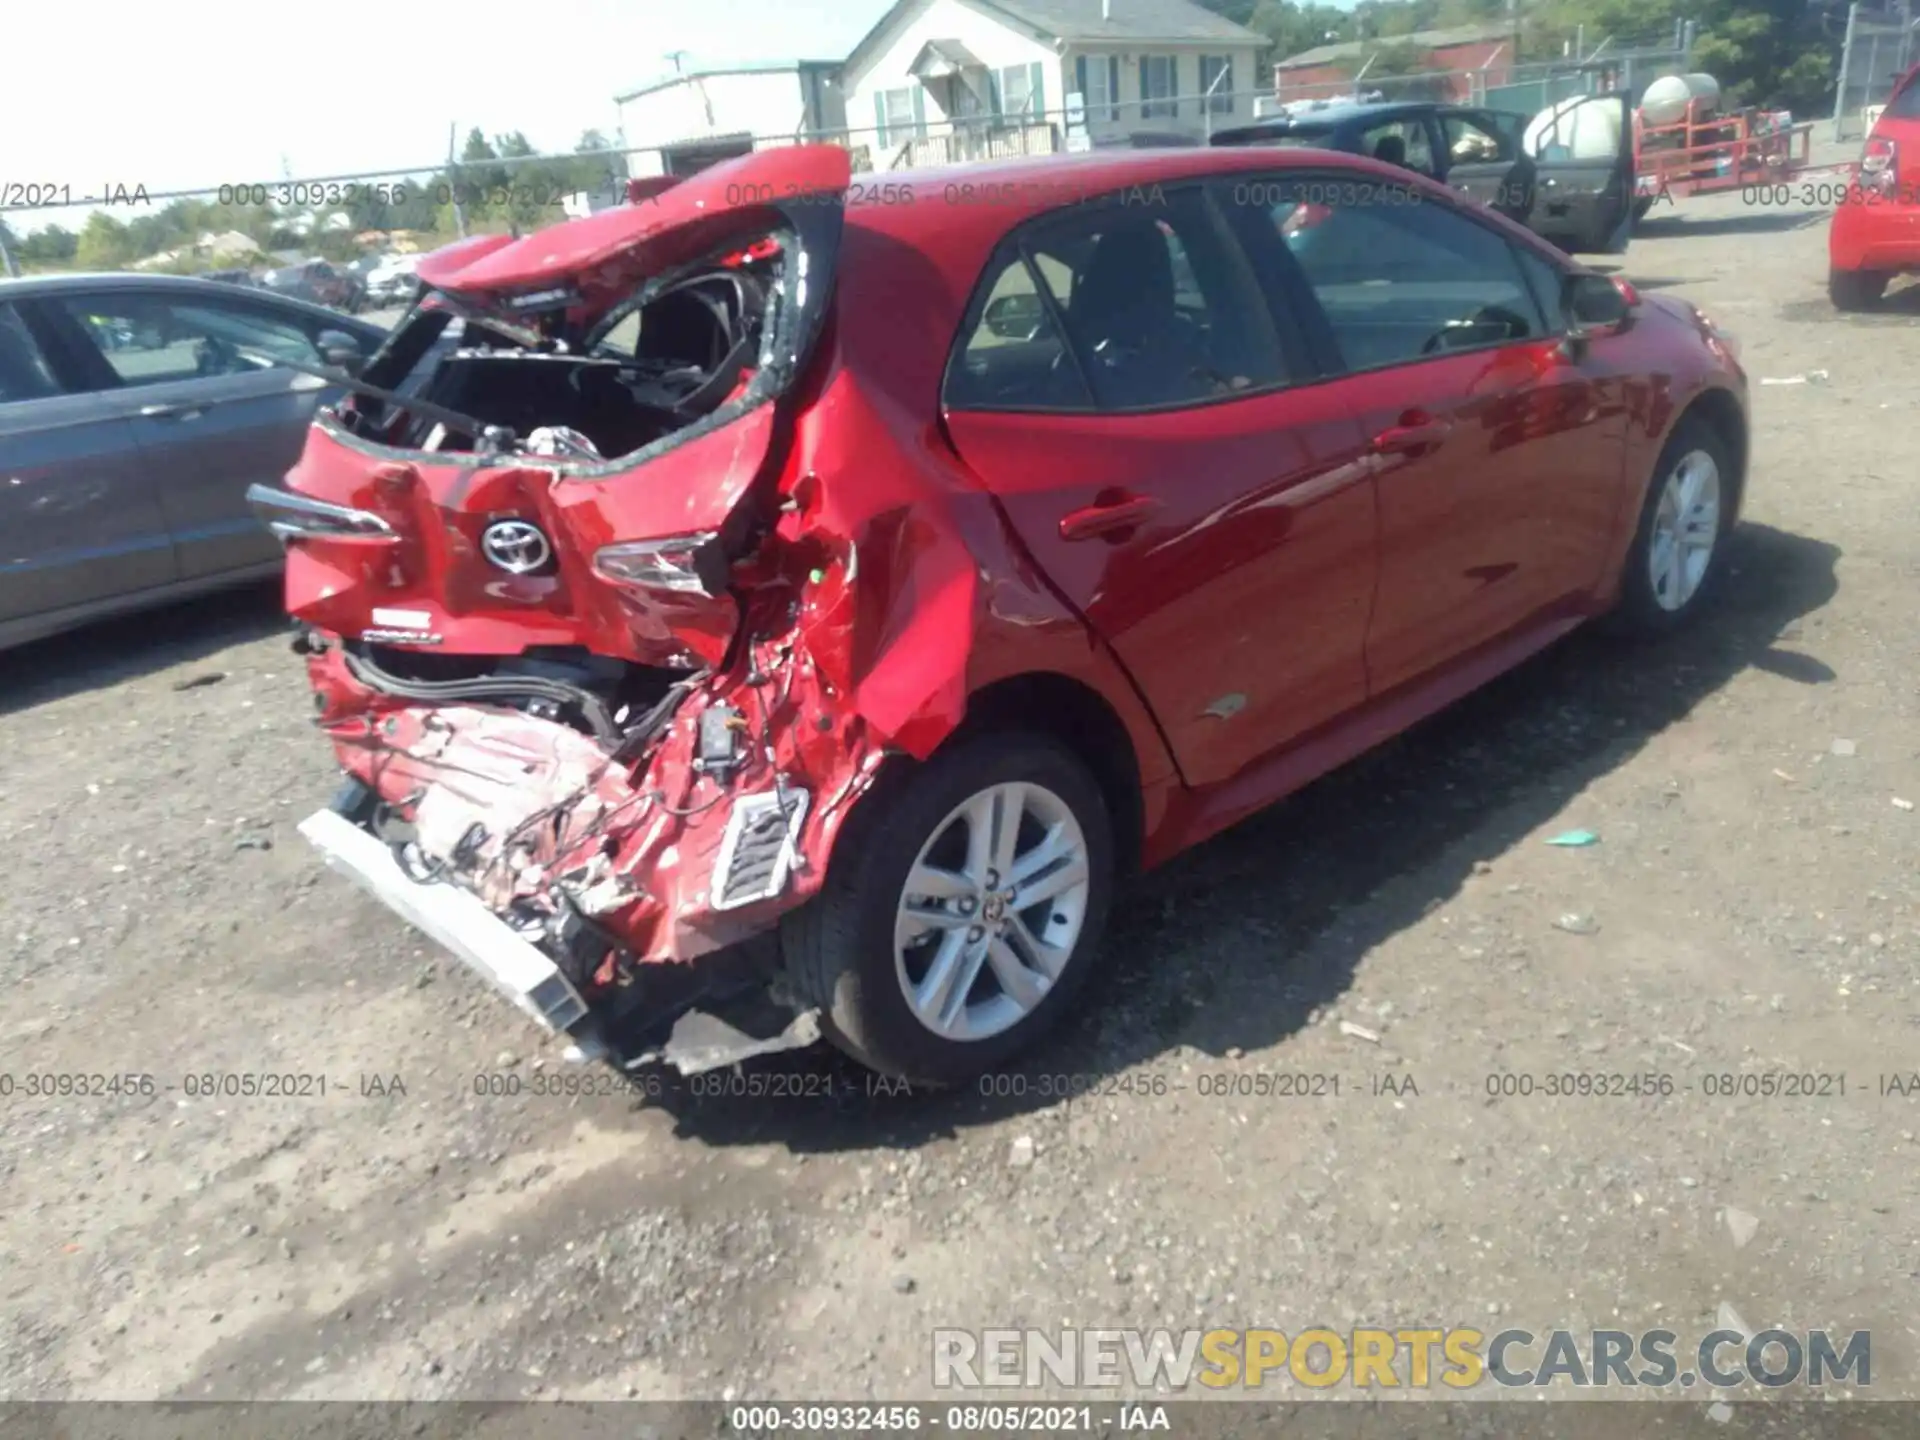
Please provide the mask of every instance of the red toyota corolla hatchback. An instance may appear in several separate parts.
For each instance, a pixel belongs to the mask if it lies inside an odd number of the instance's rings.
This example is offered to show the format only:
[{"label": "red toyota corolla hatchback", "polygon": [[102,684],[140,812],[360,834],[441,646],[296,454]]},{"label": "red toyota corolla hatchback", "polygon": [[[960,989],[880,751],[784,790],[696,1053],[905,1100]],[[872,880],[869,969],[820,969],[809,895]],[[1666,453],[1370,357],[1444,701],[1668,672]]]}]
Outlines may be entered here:
[{"label": "red toyota corolla hatchback", "polygon": [[1836,209],[1829,229],[1829,295],[1837,310],[1867,310],[1878,304],[1894,276],[1920,272],[1920,65],[1903,75],[1864,143],[1862,157],[1855,167],[1853,180]]},{"label": "red toyota corolla hatchback", "polygon": [[1307,150],[1147,150],[855,179],[837,147],[765,151],[671,184],[636,185],[631,204],[520,239],[476,238],[423,262],[424,294],[336,411],[322,412],[285,487],[253,498],[288,547],[287,594],[319,711],[348,779],[302,831],[338,867],[591,1055],[701,1069],[825,1036],[879,1072],[931,1083],[974,1077],[1036,1040],[1101,969],[1100,934],[1118,885],[1412,724],[1603,611],[1656,631],[1691,617],[1713,588],[1748,473],[1747,385],[1729,340],[1695,309],[1594,275],[1469,199],[1368,160]]}]

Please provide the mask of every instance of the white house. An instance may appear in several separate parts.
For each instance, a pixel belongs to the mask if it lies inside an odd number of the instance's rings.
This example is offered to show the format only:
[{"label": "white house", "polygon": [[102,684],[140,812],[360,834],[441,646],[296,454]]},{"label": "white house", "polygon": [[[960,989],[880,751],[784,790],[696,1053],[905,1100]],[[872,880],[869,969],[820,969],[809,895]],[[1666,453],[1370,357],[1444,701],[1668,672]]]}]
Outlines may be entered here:
[{"label": "white house", "polygon": [[685,175],[719,161],[768,145],[840,138],[848,122],[836,76],[838,61],[803,60],[697,68],[678,73],[616,97],[626,145],[656,147],[627,157],[630,176]]},{"label": "white house", "polygon": [[873,169],[1122,142],[1135,134],[1159,132],[1202,138],[1209,130],[1253,120],[1257,61],[1266,39],[1188,0],[897,0],[841,66],[840,81],[855,144],[872,141]]}]

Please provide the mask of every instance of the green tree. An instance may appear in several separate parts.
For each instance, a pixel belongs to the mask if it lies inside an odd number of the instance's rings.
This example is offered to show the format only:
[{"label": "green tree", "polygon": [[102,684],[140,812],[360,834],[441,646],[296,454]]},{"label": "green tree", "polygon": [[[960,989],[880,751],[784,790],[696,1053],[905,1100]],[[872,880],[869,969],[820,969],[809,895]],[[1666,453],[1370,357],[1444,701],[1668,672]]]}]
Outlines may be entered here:
[{"label": "green tree", "polygon": [[128,229],[103,211],[96,211],[88,219],[80,234],[76,249],[76,259],[82,268],[90,270],[113,270],[123,268],[140,254]]},{"label": "green tree", "polygon": [[1830,0],[1545,0],[1526,14],[1523,57],[1553,56],[1582,29],[1588,51],[1611,37],[1616,48],[1660,40],[1672,34],[1682,19],[1696,24],[1696,42],[1688,68],[1712,74],[1722,85],[1723,104],[1781,106],[1801,112],[1820,111],[1830,102],[1839,42],[1844,30],[1844,10],[1835,10]]},{"label": "green tree", "polygon": [[58,225],[49,225],[14,242],[14,251],[20,262],[41,265],[63,264],[73,260],[78,250],[78,236]]},{"label": "green tree", "polygon": [[1210,9],[1260,34],[1273,43],[1262,55],[1258,82],[1263,86],[1270,82],[1274,62],[1322,45],[1353,38],[1354,24],[1350,13],[1325,3],[1298,4],[1290,0],[1214,0],[1203,0]]},{"label": "green tree", "polygon": [[574,158],[569,167],[569,189],[593,193],[616,190],[624,184],[626,173],[623,158],[614,153],[613,144],[598,129],[589,129],[583,133],[575,147]]}]

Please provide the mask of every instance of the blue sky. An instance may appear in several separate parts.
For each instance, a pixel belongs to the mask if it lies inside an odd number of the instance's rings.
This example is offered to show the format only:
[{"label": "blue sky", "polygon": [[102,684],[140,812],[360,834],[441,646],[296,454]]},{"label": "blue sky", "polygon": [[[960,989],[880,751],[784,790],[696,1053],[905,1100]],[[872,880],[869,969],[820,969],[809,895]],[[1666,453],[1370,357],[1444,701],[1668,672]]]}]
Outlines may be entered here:
[{"label": "blue sky", "polygon": [[[70,185],[77,197],[117,185],[162,190],[279,179],[284,164],[296,179],[428,163],[445,154],[449,123],[495,133],[521,129],[538,149],[568,149],[589,126],[611,133],[618,119],[612,98],[672,69],[669,52],[689,51],[688,63],[843,56],[887,8],[887,0],[399,0],[383,6],[322,7],[201,0],[191,6],[128,6],[103,12],[72,5],[17,6],[6,21],[8,131],[0,158],[0,191],[13,184]],[[58,219],[76,229],[86,211],[8,215],[13,228],[26,231]],[[66,58],[58,63],[19,64],[33,55]]]}]

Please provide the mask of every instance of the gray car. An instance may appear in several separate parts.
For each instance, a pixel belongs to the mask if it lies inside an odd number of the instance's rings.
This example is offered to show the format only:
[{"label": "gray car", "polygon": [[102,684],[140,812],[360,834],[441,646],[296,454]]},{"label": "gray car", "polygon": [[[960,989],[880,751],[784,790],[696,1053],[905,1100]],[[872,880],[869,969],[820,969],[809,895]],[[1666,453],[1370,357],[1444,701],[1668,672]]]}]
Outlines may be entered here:
[{"label": "gray car", "polygon": [[245,504],[249,484],[278,481],[298,457],[315,408],[341,393],[323,380],[274,361],[356,369],[386,339],[384,330],[318,306],[203,280],[166,276],[84,275],[0,281],[0,649],[96,620],[276,572],[281,548]]}]

